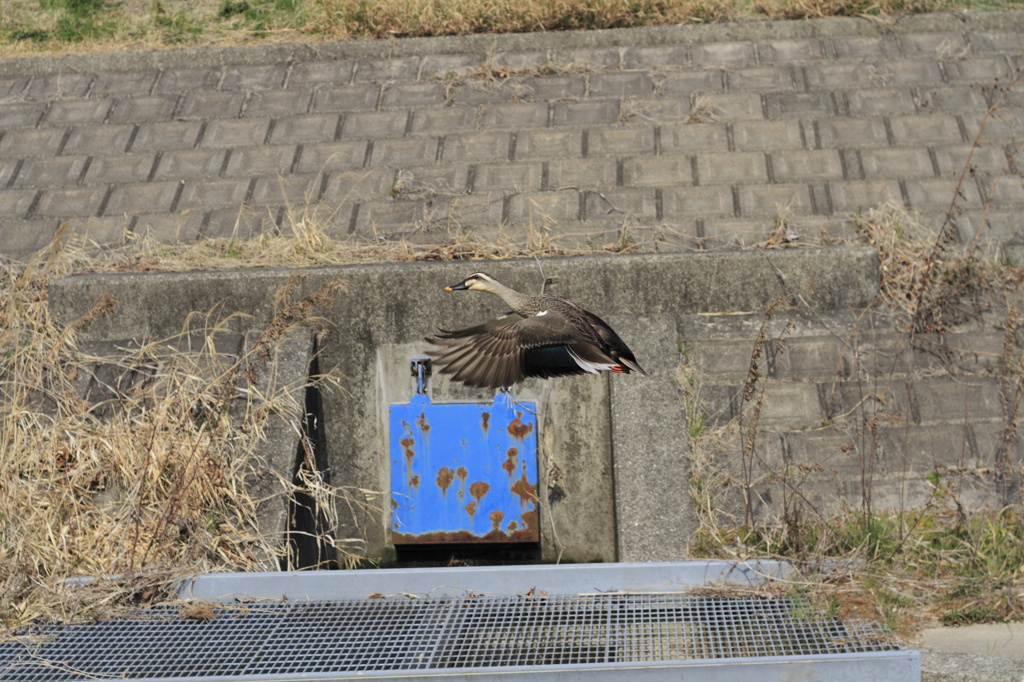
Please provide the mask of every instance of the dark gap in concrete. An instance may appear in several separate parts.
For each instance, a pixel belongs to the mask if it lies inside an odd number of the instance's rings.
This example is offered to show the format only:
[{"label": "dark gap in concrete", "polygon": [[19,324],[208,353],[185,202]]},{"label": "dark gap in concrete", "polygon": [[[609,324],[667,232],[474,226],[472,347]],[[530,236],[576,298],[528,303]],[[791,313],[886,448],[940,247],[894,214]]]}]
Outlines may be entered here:
[{"label": "dark gap in concrete", "polygon": [[333,535],[333,530],[329,525],[327,513],[319,508],[313,495],[306,489],[303,481],[311,476],[322,476],[329,483],[329,470],[324,423],[323,399],[316,378],[320,373],[317,354],[315,348],[309,367],[310,380],[305,392],[305,419],[303,427],[303,436],[298,443],[293,479],[295,489],[289,501],[288,529],[286,538],[287,556],[282,558],[282,570],[326,569],[338,568],[337,552],[327,539]]},{"label": "dark gap in concrete", "polygon": [[424,544],[396,545],[396,566],[410,567],[421,566],[475,566],[532,564],[541,562],[541,552],[539,543],[453,543],[451,544]]}]

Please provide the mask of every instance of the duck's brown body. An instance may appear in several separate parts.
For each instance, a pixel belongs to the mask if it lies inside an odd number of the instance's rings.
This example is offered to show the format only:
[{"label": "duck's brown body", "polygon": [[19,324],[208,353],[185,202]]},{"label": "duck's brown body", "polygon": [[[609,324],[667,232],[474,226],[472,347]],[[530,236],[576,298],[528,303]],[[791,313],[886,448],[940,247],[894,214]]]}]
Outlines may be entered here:
[{"label": "duck's brown body", "polygon": [[553,295],[530,296],[510,289],[483,273],[475,273],[459,284],[445,288],[449,290],[481,290],[497,296],[507,303],[513,312],[485,324],[459,331],[443,332],[438,338],[426,339],[442,348],[430,353],[442,373],[453,374],[453,380],[484,388],[507,388],[529,377],[543,378],[606,371],[647,374],[637,362],[632,352],[606,322],[569,300]]}]

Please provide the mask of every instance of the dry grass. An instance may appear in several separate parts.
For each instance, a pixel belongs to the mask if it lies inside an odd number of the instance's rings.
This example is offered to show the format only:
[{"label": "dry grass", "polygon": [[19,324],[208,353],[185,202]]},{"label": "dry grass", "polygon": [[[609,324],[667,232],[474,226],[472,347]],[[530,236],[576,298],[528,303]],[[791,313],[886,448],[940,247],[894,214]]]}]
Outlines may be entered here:
[{"label": "dry grass", "polygon": [[884,300],[897,314],[899,325],[905,331],[917,333],[936,333],[950,330],[984,312],[995,294],[997,299],[1004,293],[1014,291],[1020,283],[1022,274],[1019,268],[1004,267],[994,261],[985,261],[970,247],[953,249],[950,244],[935,248],[942,240],[942,232],[924,224],[919,217],[899,203],[892,202],[874,209],[870,209],[858,217],[856,224],[864,242],[878,250],[882,269],[880,284]]},{"label": "dry grass", "polygon": [[[793,563],[798,573],[781,588],[805,596],[843,616],[868,618],[883,622],[906,642],[923,628],[939,623],[956,625],[980,622],[1000,622],[1024,619],[1024,578],[1020,568],[1024,559],[1024,518],[1012,511],[980,511],[961,521],[948,509],[956,503],[947,499],[947,504],[937,503],[927,509],[904,513],[880,512],[865,520],[861,515],[840,513],[808,525],[798,539],[782,524],[757,528],[737,527],[719,531],[718,544],[706,544],[701,555],[732,559],[773,556]],[[795,538],[804,544],[797,550],[791,545]]]},{"label": "dry grass", "polygon": [[[299,413],[307,382],[284,386],[267,379],[267,361],[279,340],[298,328],[316,327],[315,311],[343,292],[343,283],[333,282],[306,298],[294,298],[288,288],[281,292],[277,316],[240,356],[219,350],[220,338],[230,334],[232,320],[213,313],[194,315],[180,334],[101,358],[85,356],[76,344],[77,333],[118,304],[114,299],[103,299],[86,315],[64,328],[54,323],[47,310],[46,285],[51,278],[67,274],[85,256],[55,242],[53,248],[23,265],[0,268],[0,600],[0,634],[37,619],[73,620],[106,616],[125,606],[166,597],[176,577],[205,571],[278,569],[284,554],[282,539],[263,537],[256,521],[257,501],[251,498],[246,483],[271,421]],[[342,490],[322,488],[318,503],[328,510]],[[68,590],[66,581],[81,576],[98,577],[87,588]],[[291,480],[279,481],[280,500],[292,491]]]},{"label": "dry grass", "polygon": [[763,0],[586,0],[524,0],[513,4],[502,0],[436,0],[413,3],[402,0],[125,0],[118,2],[86,0],[7,0],[0,5],[0,56],[19,56],[33,52],[56,51],[84,52],[156,49],[186,45],[205,46],[249,43],[428,36],[615,28],[621,27],[709,23],[768,18],[777,19],[834,16],[885,16],[947,8],[978,7],[978,2],[939,0]]},{"label": "dry grass", "polygon": [[[883,621],[902,641],[912,641],[919,631],[936,623],[955,624],[1024,620],[1024,524],[1019,503],[1001,510],[986,508],[967,511],[958,496],[955,480],[935,477],[933,495],[923,507],[900,509],[845,510],[801,515],[801,505],[783,502],[776,514],[760,514],[751,521],[744,521],[743,494],[749,489],[732,460],[741,449],[745,433],[734,423],[707,427],[691,444],[691,492],[700,526],[688,549],[692,556],[740,560],[769,557],[790,562],[798,572],[787,581],[768,587],[769,594],[781,590],[807,598],[837,615]],[[799,474],[776,471],[776,477],[790,476],[775,489],[791,486],[791,497],[799,497],[802,485]],[[771,474],[756,481],[762,491]]]},{"label": "dry grass", "polygon": [[66,238],[73,246],[74,255],[70,257],[69,272],[174,271],[267,267],[309,267],[380,262],[430,262],[464,260],[485,260],[642,252],[656,252],[665,240],[665,228],[636,227],[631,230],[626,223],[610,241],[603,241],[604,233],[574,233],[562,229],[548,216],[538,211],[530,223],[514,228],[496,227],[485,238],[454,224],[425,243],[417,243],[403,236],[389,238],[382,236],[333,238],[323,230],[324,220],[314,207],[290,215],[287,233],[264,232],[252,238],[235,237],[207,239],[191,242],[162,243],[144,236],[126,234],[122,244],[101,246],[89,243],[78,234]]}]

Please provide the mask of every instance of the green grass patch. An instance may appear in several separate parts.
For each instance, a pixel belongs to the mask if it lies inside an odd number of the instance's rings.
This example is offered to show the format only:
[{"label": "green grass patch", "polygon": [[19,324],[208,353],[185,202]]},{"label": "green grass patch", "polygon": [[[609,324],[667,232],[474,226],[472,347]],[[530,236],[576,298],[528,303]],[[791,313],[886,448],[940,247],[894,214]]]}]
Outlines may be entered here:
[{"label": "green grass patch", "polygon": [[[751,555],[768,555],[793,561],[813,575],[800,589],[820,593],[820,600],[868,601],[869,616],[880,620],[897,632],[911,630],[919,623],[934,618],[947,625],[1024,620],[1024,519],[1018,511],[980,512],[968,519],[936,509],[900,514],[845,514],[826,520],[802,523],[797,532],[780,524],[769,527],[737,528],[721,531],[718,537],[695,542],[691,547],[718,556],[732,543],[742,543]],[[849,603],[841,610],[849,612]]]}]

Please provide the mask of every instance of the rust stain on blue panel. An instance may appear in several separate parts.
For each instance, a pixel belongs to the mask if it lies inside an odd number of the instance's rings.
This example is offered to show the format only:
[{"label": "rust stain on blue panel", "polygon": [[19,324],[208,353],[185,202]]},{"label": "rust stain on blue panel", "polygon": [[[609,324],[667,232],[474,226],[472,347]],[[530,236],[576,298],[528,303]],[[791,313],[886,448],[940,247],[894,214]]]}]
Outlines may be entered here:
[{"label": "rust stain on blue panel", "polygon": [[392,540],[396,544],[487,542],[539,542],[537,491],[537,442],[535,405],[531,403],[513,403],[506,395],[498,394],[492,404],[465,403],[433,405],[425,395],[414,395],[408,405],[391,405],[389,418],[392,501]]}]

